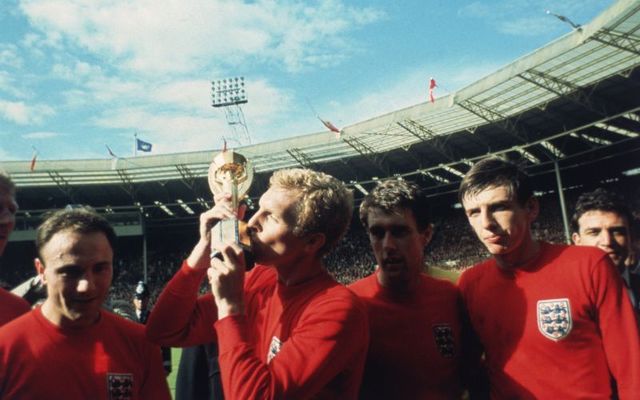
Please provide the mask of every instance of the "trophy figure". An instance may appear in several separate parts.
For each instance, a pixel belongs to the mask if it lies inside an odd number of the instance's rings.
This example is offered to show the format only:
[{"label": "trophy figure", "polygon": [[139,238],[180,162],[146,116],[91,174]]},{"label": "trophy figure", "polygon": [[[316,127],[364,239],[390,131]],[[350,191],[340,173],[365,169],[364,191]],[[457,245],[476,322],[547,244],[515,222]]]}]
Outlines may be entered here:
[{"label": "trophy figure", "polygon": [[[232,210],[237,214],[239,203],[246,195],[252,182],[254,172],[252,164],[242,155],[231,150],[224,150],[215,157],[208,170],[208,183],[213,194],[230,193]],[[247,270],[254,266],[249,237],[246,233],[246,223],[235,218],[228,219],[219,221],[211,230],[211,256],[222,259],[222,255],[212,247],[219,243],[233,242],[243,247]]]}]

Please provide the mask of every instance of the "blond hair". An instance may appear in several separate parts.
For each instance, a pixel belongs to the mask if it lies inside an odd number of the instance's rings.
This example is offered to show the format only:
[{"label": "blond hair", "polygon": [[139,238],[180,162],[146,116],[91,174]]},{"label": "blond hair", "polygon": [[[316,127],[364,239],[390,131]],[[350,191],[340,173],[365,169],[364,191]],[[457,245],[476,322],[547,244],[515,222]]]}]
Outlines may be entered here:
[{"label": "blond hair", "polygon": [[353,211],[353,195],[343,182],[334,177],[324,173],[306,169],[297,169],[277,170],[270,178],[270,187],[294,191],[297,198],[295,210],[295,220],[293,232],[296,236],[301,237],[314,233],[325,234],[325,243],[317,254],[322,255],[330,251],[345,233],[350,223]]}]

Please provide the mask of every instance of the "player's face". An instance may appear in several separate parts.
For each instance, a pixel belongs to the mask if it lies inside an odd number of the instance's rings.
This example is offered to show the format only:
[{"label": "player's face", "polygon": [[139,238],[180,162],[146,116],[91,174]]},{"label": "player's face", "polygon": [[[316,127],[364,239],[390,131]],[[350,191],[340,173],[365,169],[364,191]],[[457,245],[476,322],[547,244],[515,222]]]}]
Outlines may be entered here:
[{"label": "player's face", "polygon": [[295,208],[298,194],[294,191],[273,187],[264,193],[259,202],[259,209],[248,222],[248,226],[251,237],[251,245],[256,262],[267,265],[282,265],[290,262],[298,257],[304,246],[304,240],[294,235],[293,230],[295,223]]},{"label": "player's face", "polygon": [[491,254],[499,257],[508,255],[512,257],[512,261],[518,263],[520,254],[527,249],[532,240],[530,229],[531,224],[538,214],[538,203],[532,198],[525,205],[521,205],[506,186],[489,187],[478,194],[470,194],[464,197],[463,206],[469,222],[479,239]]},{"label": "player's face", "polygon": [[419,232],[412,210],[404,209],[391,213],[387,213],[382,210],[373,208],[367,215],[368,234],[373,252],[379,268],[378,273],[378,279],[383,286],[404,286],[417,279],[424,266],[424,248],[430,242],[432,232],[431,227]]},{"label": "player's face", "polygon": [[99,232],[83,234],[67,230],[56,233],[43,247],[41,253],[42,260],[36,259],[36,267],[47,289],[47,298],[42,309],[45,316],[55,324],[67,327],[86,327],[98,321],[101,307],[107,295],[112,279],[113,250],[105,235]]},{"label": "player's face", "polygon": [[14,194],[4,189],[0,188],[0,255],[2,255],[8,241],[9,236],[15,226],[15,217],[18,207]]},{"label": "player's face", "polygon": [[572,235],[574,243],[578,245],[590,246],[594,246],[598,247],[607,253],[615,265],[622,268],[626,259],[629,255],[631,242],[630,237],[630,229],[629,224],[626,218],[614,212],[594,210],[583,213],[578,220],[579,232]]}]

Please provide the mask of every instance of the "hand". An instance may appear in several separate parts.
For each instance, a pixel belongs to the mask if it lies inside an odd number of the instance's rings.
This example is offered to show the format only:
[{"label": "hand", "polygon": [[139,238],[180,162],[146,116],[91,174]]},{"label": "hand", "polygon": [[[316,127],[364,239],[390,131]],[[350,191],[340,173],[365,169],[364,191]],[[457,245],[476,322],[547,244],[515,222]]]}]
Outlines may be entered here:
[{"label": "hand", "polygon": [[194,269],[204,269],[209,267],[209,261],[211,237],[210,232],[212,227],[221,220],[236,217],[231,205],[231,194],[222,194],[215,197],[216,205],[211,209],[201,214],[199,221],[199,231],[200,237],[198,242],[187,259],[187,264]]},{"label": "hand", "polygon": [[236,244],[230,243],[217,246],[217,250],[223,255],[224,261],[215,258],[211,259],[210,266],[207,273],[218,312],[218,320],[230,315],[234,315],[244,313],[244,305],[243,301],[245,265],[244,254],[240,246]]}]

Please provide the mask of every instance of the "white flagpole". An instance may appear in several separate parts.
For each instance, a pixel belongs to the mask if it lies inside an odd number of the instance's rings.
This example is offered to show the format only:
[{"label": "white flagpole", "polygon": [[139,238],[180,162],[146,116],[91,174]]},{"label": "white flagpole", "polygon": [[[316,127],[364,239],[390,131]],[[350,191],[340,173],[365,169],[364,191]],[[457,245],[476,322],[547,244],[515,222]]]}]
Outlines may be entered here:
[{"label": "white flagpole", "polygon": [[135,132],[134,135],[134,141],[133,145],[134,153],[134,157],[137,157],[137,132]]}]

